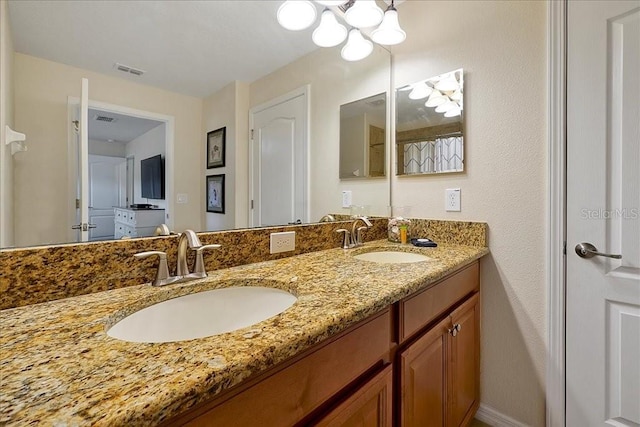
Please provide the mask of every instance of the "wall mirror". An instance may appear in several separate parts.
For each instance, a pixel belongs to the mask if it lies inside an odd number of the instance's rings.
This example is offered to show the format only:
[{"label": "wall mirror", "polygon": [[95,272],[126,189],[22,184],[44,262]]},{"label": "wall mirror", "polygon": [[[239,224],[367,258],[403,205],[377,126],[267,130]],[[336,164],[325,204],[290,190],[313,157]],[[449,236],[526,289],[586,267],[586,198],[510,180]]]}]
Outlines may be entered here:
[{"label": "wall mirror", "polygon": [[381,93],[340,106],[340,179],[355,179],[381,177],[385,177],[386,161],[386,124],[387,110],[386,93]]},{"label": "wall mirror", "polygon": [[[28,151],[13,156],[13,196],[7,203],[13,204],[14,242],[6,246],[27,246],[71,242],[66,218],[72,209],[68,176],[72,172],[74,159],[68,150],[73,118],[69,117],[69,98],[80,98],[80,78],[89,77],[89,105],[96,111],[89,119],[103,115],[125,122],[118,114],[142,110],[158,115],[137,117],[161,123],[142,135],[157,133],[155,141],[160,141],[173,130],[173,144],[136,154],[132,174],[140,174],[140,161],[161,154],[168,169],[173,168],[173,182],[167,182],[164,201],[137,199],[138,187],[122,189],[134,195],[134,203],[151,203],[167,210],[177,232],[189,227],[200,232],[247,227],[249,223],[248,176],[249,110],[306,85],[310,87],[307,216],[302,222],[316,222],[328,213],[349,213],[342,205],[341,192],[346,186],[338,180],[340,106],[350,101],[390,90],[390,52],[376,45],[370,57],[352,64],[340,58],[340,48],[317,48],[310,39],[313,28],[297,32],[282,29],[275,18],[282,1],[123,2],[62,1],[50,2],[9,0],[8,15],[13,42],[12,85],[14,128],[26,134]],[[388,178],[347,185],[353,192],[354,204],[381,206],[389,205]],[[222,127],[227,127],[225,167],[206,169],[206,133]],[[206,176],[225,174],[225,214],[206,212]],[[131,161],[126,138],[97,136],[92,155],[106,157],[117,155]],[[229,113],[236,121],[217,123],[213,115]],[[226,89],[237,96],[231,100],[218,95]],[[106,104],[122,107],[123,111],[109,111]],[[179,104],[174,101],[175,95],[183,96]],[[319,17],[323,7],[317,4]]]},{"label": "wall mirror", "polygon": [[396,89],[396,175],[415,175],[460,172],[464,171],[464,106],[463,97],[464,91],[463,70],[459,69],[454,71],[404,86]]}]

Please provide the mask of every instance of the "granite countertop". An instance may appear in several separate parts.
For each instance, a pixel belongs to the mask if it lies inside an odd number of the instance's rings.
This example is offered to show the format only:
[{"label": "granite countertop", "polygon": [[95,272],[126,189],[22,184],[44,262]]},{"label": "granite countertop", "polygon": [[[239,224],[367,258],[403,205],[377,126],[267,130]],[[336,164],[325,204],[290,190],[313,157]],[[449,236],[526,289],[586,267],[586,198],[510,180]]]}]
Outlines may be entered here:
[{"label": "granite countertop", "polygon": [[[0,311],[0,425],[24,425],[43,421],[50,425],[149,425],[165,420],[239,383],[250,376],[299,353],[393,303],[488,253],[488,248],[445,244],[435,248],[418,248],[396,245],[382,240],[369,243],[363,248],[349,250],[333,249],[210,272],[207,279],[157,288],[146,285],[135,286]],[[298,297],[297,302],[285,312],[247,328],[202,339],[169,343],[131,343],[108,337],[106,329],[128,314],[160,301],[184,294],[238,284],[276,287],[290,291]],[[355,259],[351,255],[373,249],[391,248],[426,254],[433,260],[410,264],[379,264]]]}]

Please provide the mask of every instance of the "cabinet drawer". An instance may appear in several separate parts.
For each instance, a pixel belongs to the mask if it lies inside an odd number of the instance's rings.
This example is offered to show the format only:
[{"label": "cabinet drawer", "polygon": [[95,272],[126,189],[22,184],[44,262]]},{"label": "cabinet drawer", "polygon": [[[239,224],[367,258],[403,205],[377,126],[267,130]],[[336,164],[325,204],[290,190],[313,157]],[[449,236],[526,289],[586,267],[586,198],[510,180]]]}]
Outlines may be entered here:
[{"label": "cabinet drawer", "polygon": [[206,426],[266,426],[273,427],[294,425],[371,368],[389,355],[392,337],[390,309],[387,309],[354,329],[294,362],[227,399],[217,399],[167,423],[171,425]]},{"label": "cabinet drawer", "polygon": [[390,364],[357,390],[343,402],[321,419],[312,425],[320,427],[347,426],[374,427],[391,427],[393,418],[392,409],[392,399],[393,385],[392,366]]},{"label": "cabinet drawer", "polygon": [[479,290],[479,261],[475,262],[469,266],[425,290],[419,292],[400,301],[399,306],[399,340],[403,342],[443,314],[458,302],[471,293]]}]

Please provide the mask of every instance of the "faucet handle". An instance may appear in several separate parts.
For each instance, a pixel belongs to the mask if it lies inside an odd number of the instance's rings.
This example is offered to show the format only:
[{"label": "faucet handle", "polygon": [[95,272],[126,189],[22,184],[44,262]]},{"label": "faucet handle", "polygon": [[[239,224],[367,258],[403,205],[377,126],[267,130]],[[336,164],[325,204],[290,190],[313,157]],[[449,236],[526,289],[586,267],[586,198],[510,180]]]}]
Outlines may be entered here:
[{"label": "faucet handle", "polygon": [[349,249],[351,246],[351,239],[350,235],[351,233],[346,229],[338,229],[334,232],[338,233],[342,232],[344,233],[343,244],[343,249]]},{"label": "faucet handle", "polygon": [[196,260],[194,268],[194,272],[192,274],[196,275],[200,275],[202,277],[206,277],[206,270],[204,265],[203,254],[205,250],[221,248],[221,244],[209,244],[207,245],[203,245],[193,249],[196,251]]},{"label": "faucet handle", "polygon": [[357,233],[355,237],[355,244],[358,246],[363,244],[364,243],[362,237],[362,232],[368,229],[370,227],[364,226],[362,226],[357,228]]},{"label": "faucet handle", "polygon": [[169,273],[166,253],[162,251],[148,251],[134,254],[134,257],[141,259],[153,256],[159,256],[159,262],[158,267],[155,278],[152,284],[154,286],[160,286],[166,282],[169,277]]}]

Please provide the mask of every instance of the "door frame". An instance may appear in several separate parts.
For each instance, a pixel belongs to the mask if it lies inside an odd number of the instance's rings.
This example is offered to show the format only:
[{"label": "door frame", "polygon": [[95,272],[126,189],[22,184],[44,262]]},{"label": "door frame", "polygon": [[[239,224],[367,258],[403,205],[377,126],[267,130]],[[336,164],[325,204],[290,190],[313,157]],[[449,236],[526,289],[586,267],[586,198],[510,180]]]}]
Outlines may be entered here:
[{"label": "door frame", "polygon": [[[174,147],[175,117],[157,113],[89,99],[88,108],[103,111],[163,122],[165,127],[165,199],[166,203],[165,216],[165,222],[171,230],[174,222],[173,213],[175,210],[173,194],[174,194]],[[80,104],[80,98],[69,96],[67,100],[68,116],[68,159],[76,152],[74,136],[74,126],[71,121],[73,116],[73,108]],[[69,207],[68,218],[75,218],[75,207],[71,200],[76,188],[76,177],[69,166],[68,182],[69,198]],[[69,226],[76,222],[72,221]]]},{"label": "door frame", "polygon": [[255,226],[253,223],[253,203],[255,192],[253,183],[254,175],[254,138],[252,132],[254,128],[254,115],[264,110],[302,95],[304,95],[306,101],[304,114],[306,121],[306,128],[304,132],[305,138],[303,142],[304,172],[304,194],[306,199],[304,202],[304,214],[302,219],[303,223],[309,223],[311,202],[310,197],[310,138],[311,132],[310,101],[310,85],[307,84],[249,109],[249,148],[248,152],[249,158],[249,181],[248,222],[249,226]]},{"label": "door frame", "polygon": [[548,347],[546,365],[546,425],[550,427],[564,427],[566,418],[566,297],[566,179],[567,175],[566,160],[567,136],[566,125],[567,103],[566,89],[567,83],[567,15],[568,5],[567,0],[547,1],[547,54],[548,58],[547,79],[548,102],[547,109],[548,128],[547,141],[548,164],[547,176],[548,180],[546,264],[547,268],[547,295]]}]

